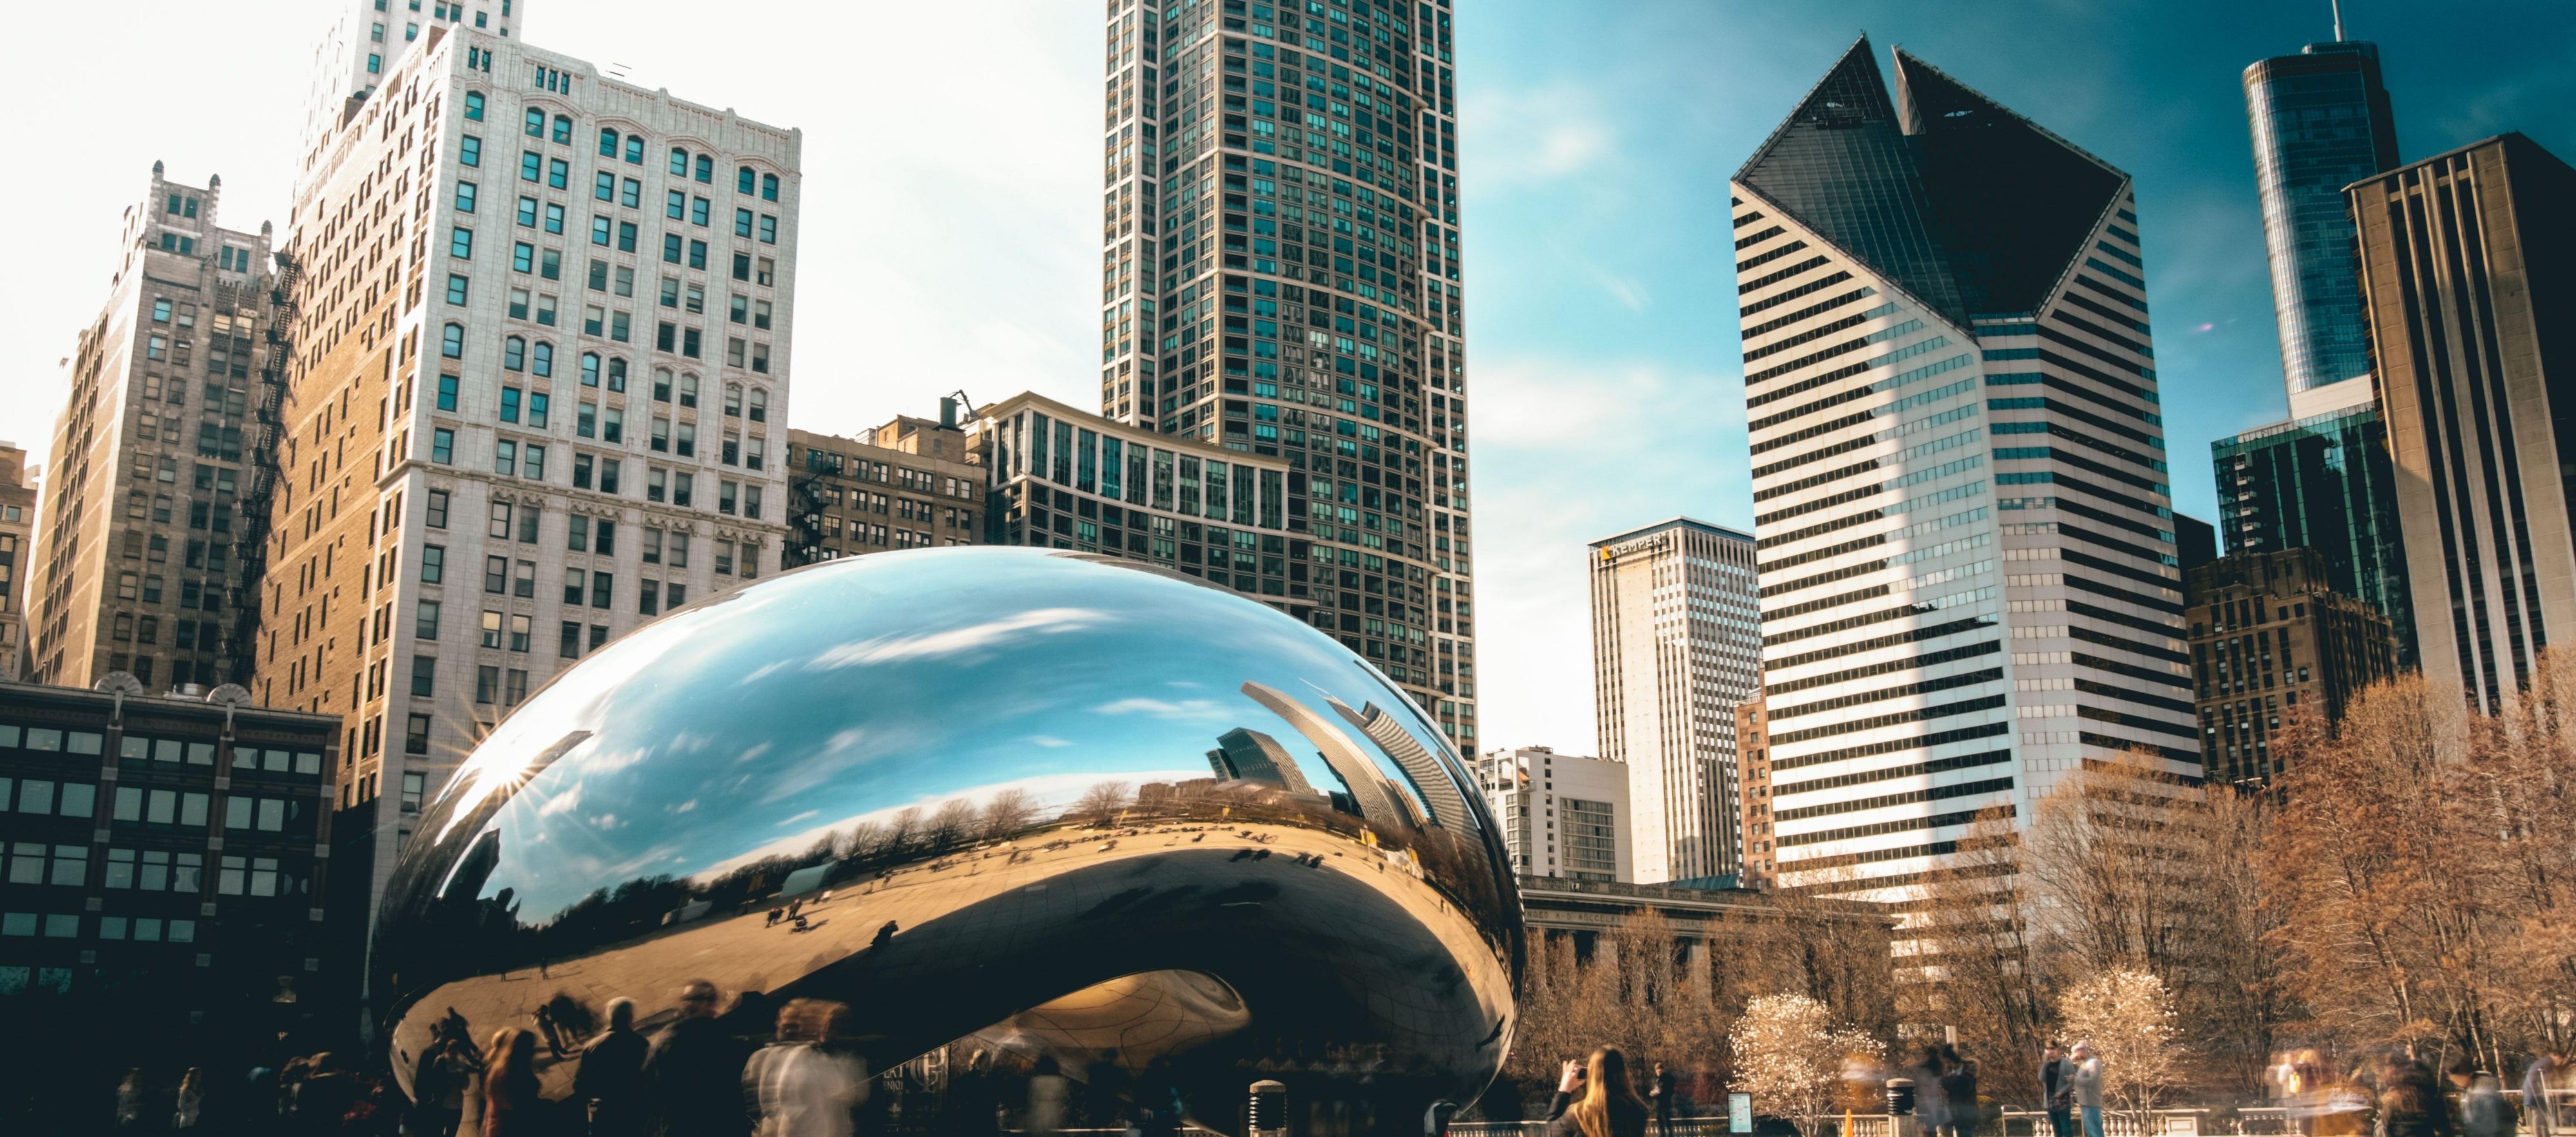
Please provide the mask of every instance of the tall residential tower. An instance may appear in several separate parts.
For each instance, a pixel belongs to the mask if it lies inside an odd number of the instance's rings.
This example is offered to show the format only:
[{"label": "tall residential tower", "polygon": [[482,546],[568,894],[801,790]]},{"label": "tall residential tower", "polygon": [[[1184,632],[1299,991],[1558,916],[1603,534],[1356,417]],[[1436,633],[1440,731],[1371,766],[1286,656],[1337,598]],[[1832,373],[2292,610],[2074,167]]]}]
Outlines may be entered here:
[{"label": "tall residential tower", "polygon": [[1751,537],[1684,517],[1593,542],[1589,545],[1596,727],[1602,759],[1626,766],[1634,883],[1698,881],[1741,873],[1736,723],[1737,705],[1759,693],[1759,598],[1755,588],[1755,547]]},{"label": "tall residential tower", "polygon": [[560,670],[659,613],[777,570],[787,534],[785,463],[801,134],[603,77],[588,63],[465,26],[425,33],[332,135],[298,194],[288,257],[295,333],[279,480],[267,505],[256,696],[264,704],[344,716],[340,803],[371,827],[377,889],[424,800],[509,710]]},{"label": "tall residential tower", "polygon": [[1734,212],[1760,572],[1764,671],[1776,869],[1783,886],[1834,881],[1841,892],[1886,894],[1934,866],[1983,809],[2024,818],[2061,775],[2133,747],[2159,753],[2175,774],[2199,772],[2176,546],[2134,199],[2128,176],[1907,53],[1895,51],[1892,100],[1865,40],[1857,41],[1734,178]]},{"label": "tall residential tower", "polygon": [[1102,413],[1113,419],[1287,463],[1286,607],[1380,667],[1438,721],[1461,752],[1475,751],[1474,666],[1455,92],[1450,0],[1345,0],[1329,7],[1157,0],[1113,0],[1107,10],[1102,219]]},{"label": "tall residential tower", "polygon": [[2576,637],[2576,231],[2576,170],[2521,134],[2505,134],[2420,161],[2348,187],[2350,207],[2359,225],[2364,299],[2376,354],[2374,373],[2393,457],[2421,665],[2428,680],[2462,684],[2471,704],[2494,711],[2526,684],[2541,649]]},{"label": "tall residential tower", "polygon": [[194,186],[168,180],[157,162],[142,199],[126,209],[108,301],[80,338],[70,365],[71,390],[52,443],[27,608],[35,681],[86,688],[108,672],[130,671],[151,689],[245,681],[251,644],[234,618],[250,573],[233,547],[249,507],[247,489],[258,441],[251,417],[276,394],[267,337],[271,310],[270,230],[234,231],[218,225],[221,179]]}]

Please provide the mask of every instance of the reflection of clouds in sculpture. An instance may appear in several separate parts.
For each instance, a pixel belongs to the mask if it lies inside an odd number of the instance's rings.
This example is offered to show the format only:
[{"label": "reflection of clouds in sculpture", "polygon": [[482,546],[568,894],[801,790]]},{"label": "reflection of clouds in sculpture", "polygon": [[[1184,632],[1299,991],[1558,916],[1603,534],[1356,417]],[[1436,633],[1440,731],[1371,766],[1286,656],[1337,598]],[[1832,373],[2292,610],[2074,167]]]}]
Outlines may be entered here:
[{"label": "reflection of clouds in sculpture", "polygon": [[[396,869],[378,950],[398,1054],[411,1027],[400,1000],[435,996],[477,1019],[511,1013],[543,983],[491,986],[480,977],[577,968],[590,990],[642,999],[648,1019],[683,979],[842,999],[877,1017],[874,1047],[933,1046],[1040,1008],[1103,1005],[1096,984],[1149,972],[1122,996],[1185,1018],[1211,1064],[1253,1045],[1390,1047],[1451,1096],[1471,1093],[1499,1059],[1521,950],[1507,865],[1446,739],[1375,668],[1316,631],[1238,595],[1115,563],[1030,550],[907,551],[799,570],[672,614],[598,651],[528,701],[468,759]],[[812,933],[787,940],[760,926],[759,905],[789,877],[837,896]],[[1249,1020],[1221,1020],[1199,990],[1238,992]]]}]

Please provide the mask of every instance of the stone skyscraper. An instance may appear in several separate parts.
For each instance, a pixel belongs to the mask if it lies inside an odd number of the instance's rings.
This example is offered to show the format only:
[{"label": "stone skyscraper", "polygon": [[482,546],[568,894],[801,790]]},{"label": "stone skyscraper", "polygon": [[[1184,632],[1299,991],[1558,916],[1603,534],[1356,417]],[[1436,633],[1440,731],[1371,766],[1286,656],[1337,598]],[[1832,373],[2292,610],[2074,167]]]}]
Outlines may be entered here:
[{"label": "stone skyscraper", "polygon": [[2395,465],[2419,660],[2428,680],[2462,684],[2471,704],[2494,711],[2526,684],[2540,649],[2576,636],[2576,420],[2576,177],[2576,170],[2521,134],[2504,134],[2358,182],[2346,191],[2360,231],[2363,298],[2371,326],[2376,384]]},{"label": "stone skyscraper", "polygon": [[1597,733],[1602,759],[1625,765],[1629,780],[1629,817],[1634,883],[1659,883],[1741,875],[1742,845],[1739,814],[1736,707],[1760,692],[1759,596],[1755,588],[1755,543],[1743,534],[1682,517],[1591,543],[1591,609]]},{"label": "stone skyscraper", "polygon": [[468,28],[503,38],[512,38],[524,22],[527,0],[327,0],[336,13],[324,35],[314,43],[303,113],[298,185],[324,157],[325,148],[353,100],[363,100],[381,84],[408,51],[433,35]]},{"label": "stone skyscraper", "polygon": [[1374,662],[1435,717],[1459,751],[1475,751],[1475,694],[1455,91],[1450,0],[1349,0],[1326,9],[1118,0],[1108,5],[1102,230],[1102,409],[1106,417],[1287,462],[1287,608]]},{"label": "stone skyscraper", "polygon": [[333,129],[297,193],[289,252],[295,332],[280,481],[268,503],[255,696],[264,704],[343,715],[348,726],[336,777],[347,827],[371,827],[376,888],[421,807],[478,741],[533,690],[609,640],[670,609],[777,570],[786,536],[784,470],[802,135],[602,76],[588,63],[463,25],[432,28]]},{"label": "stone skyscraper", "polygon": [[269,229],[234,231],[219,226],[220,177],[201,187],[170,181],[157,162],[142,199],[126,209],[107,303],[80,338],[70,364],[71,389],[51,449],[26,608],[35,681],[84,688],[109,672],[130,671],[150,689],[246,680],[250,645],[238,618],[250,572],[239,552],[259,438],[254,418],[277,392],[270,366],[271,258]]},{"label": "stone skyscraper", "polygon": [[1982,809],[2002,809],[2023,820],[2061,775],[2135,747],[2160,753],[2173,774],[2199,773],[2177,553],[2134,199],[2129,176],[1899,49],[1892,100],[1865,39],[1855,43],[1734,178],[1734,213],[1760,573],[1772,836],[1782,886],[1838,879],[1837,891],[1890,895],[1939,863]]},{"label": "stone skyscraper", "polygon": [[2341,40],[2338,19],[2338,40],[2307,45],[2300,54],[2263,59],[2242,73],[2287,385],[2295,419],[2368,398],[2366,382],[2339,400],[2318,391],[2365,375],[2370,366],[2356,278],[2352,222],[2344,206],[2342,186],[2398,165],[2393,114],[2375,43]]}]

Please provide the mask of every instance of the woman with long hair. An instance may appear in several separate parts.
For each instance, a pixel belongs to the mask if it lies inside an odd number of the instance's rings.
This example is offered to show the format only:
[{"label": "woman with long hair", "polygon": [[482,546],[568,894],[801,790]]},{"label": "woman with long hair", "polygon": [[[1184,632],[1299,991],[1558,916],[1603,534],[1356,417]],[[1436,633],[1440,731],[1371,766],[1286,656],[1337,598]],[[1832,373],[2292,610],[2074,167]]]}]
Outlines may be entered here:
[{"label": "woman with long hair", "polygon": [[490,1057],[484,1080],[485,1099],[481,1130],[483,1137],[527,1137],[544,1132],[539,1082],[533,1068],[537,1039],[531,1031],[504,1027],[496,1032],[489,1047]]},{"label": "woman with long hair", "polygon": [[1624,1054],[1614,1046],[1597,1047],[1585,1061],[1567,1060],[1547,1118],[1546,1137],[1644,1137],[1651,1112],[1631,1083]]}]

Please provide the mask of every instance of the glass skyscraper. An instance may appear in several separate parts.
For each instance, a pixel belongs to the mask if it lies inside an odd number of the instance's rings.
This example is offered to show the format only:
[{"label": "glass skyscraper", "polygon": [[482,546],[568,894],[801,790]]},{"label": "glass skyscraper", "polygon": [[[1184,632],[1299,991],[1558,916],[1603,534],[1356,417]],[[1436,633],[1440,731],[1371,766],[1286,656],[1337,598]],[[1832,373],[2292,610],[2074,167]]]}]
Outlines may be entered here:
[{"label": "glass skyscraper", "polygon": [[1863,39],[1813,88],[1733,180],[1733,210],[1754,502],[1774,849],[1780,884],[1895,899],[1939,868],[1981,815],[2023,818],[2065,774],[2135,749],[2162,756],[2172,774],[2200,773],[2177,544],[2135,200],[2128,175],[1905,51],[1893,53],[1893,97]]},{"label": "glass skyscraper", "polygon": [[2369,604],[2389,618],[2396,634],[2399,668],[2415,668],[2414,624],[2385,425],[2374,403],[2272,425],[2212,443],[2225,543],[2232,553],[2267,553],[2307,546],[2321,554],[2331,589]]},{"label": "glass skyscraper", "polygon": [[1477,749],[1455,77],[1451,0],[1339,0],[1330,7],[1186,0],[1115,0],[1107,5],[1102,218],[1101,415],[1119,422],[1285,464],[1286,531],[1264,534],[1223,515],[1183,477],[1182,498],[1209,502],[1201,519],[1126,534],[1125,552],[1164,561],[1195,546],[1231,548],[1206,574],[1252,589],[1376,663],[1429,713],[1463,753]]},{"label": "glass skyscraper", "polygon": [[2353,230],[2342,187],[2398,165],[2391,101],[2383,84],[2376,45],[2367,42],[2339,41],[2306,45],[2300,54],[2268,58],[2246,67],[2243,76],[2288,389],[2294,394],[2368,373],[2370,362],[2358,289]]}]

